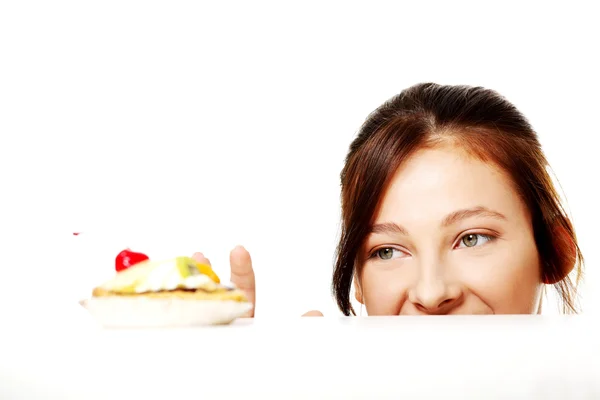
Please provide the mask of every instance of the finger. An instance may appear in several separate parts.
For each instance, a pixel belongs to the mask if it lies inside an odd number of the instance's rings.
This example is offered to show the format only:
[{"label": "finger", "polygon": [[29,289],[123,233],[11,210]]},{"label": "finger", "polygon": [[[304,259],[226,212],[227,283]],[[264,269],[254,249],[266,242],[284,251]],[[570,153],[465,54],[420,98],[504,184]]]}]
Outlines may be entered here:
[{"label": "finger", "polygon": [[210,262],[210,260],[203,255],[204,254],[200,252],[196,252],[192,257],[192,259],[193,259],[199,263],[204,264],[211,265]]},{"label": "finger", "polygon": [[316,310],[312,310],[302,315],[302,317],[322,317],[324,316],[320,311]]},{"label": "finger", "polygon": [[247,250],[241,246],[237,246],[230,252],[231,282],[240,289],[244,291],[249,300],[253,305],[253,309],[246,315],[253,318],[254,314],[256,300],[255,281],[255,275],[253,270],[251,257]]}]

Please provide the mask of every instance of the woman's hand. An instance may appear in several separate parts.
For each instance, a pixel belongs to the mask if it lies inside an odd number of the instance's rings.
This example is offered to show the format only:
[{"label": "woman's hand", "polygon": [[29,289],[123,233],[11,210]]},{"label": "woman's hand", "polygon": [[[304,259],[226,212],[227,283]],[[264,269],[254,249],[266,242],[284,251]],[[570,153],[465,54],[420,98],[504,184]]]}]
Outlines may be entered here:
[{"label": "woman's hand", "polygon": [[[252,265],[252,261],[249,253],[241,246],[236,246],[230,253],[230,260],[231,276],[230,281],[241,290],[245,292],[249,302],[253,304],[253,308],[243,317],[254,317],[254,312],[256,304],[255,281],[255,277]],[[205,257],[203,253],[197,252],[191,257],[198,262],[210,265],[209,259]]]},{"label": "woman's hand", "polygon": [[[230,281],[241,290],[243,290],[248,298],[249,302],[253,303],[253,307],[245,317],[254,317],[254,313],[256,305],[255,275],[253,270],[251,257],[247,250],[241,246],[237,246],[230,252],[230,264],[231,276]],[[196,260],[196,261],[210,265],[210,261],[205,257],[203,253],[197,252],[191,257]],[[324,316],[321,312],[314,310],[308,312],[302,315],[307,317],[314,316]]]}]

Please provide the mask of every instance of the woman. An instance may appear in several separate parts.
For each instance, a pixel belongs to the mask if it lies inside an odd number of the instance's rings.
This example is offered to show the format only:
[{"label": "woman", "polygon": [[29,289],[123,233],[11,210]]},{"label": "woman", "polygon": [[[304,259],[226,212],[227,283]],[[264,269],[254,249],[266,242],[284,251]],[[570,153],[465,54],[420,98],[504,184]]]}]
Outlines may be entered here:
[{"label": "woman", "polygon": [[[451,314],[535,314],[541,311],[542,295],[546,285],[553,285],[558,292],[565,313],[577,312],[576,289],[583,265],[583,260],[572,225],[563,208],[547,170],[548,165],[536,135],[529,123],[512,104],[495,92],[480,87],[448,86],[426,83],[408,88],[381,106],[369,116],[351,146],[341,175],[342,191],[342,229],[333,276],[333,292],[340,310],[346,315],[356,314],[350,302],[351,288],[354,284],[356,300],[372,315]],[[255,301],[255,282],[250,255],[239,246],[231,252],[232,281],[247,292],[251,300]],[[572,282],[569,275],[575,268],[577,281]],[[200,252],[194,258],[207,262]],[[317,310],[304,315],[321,315]]]}]

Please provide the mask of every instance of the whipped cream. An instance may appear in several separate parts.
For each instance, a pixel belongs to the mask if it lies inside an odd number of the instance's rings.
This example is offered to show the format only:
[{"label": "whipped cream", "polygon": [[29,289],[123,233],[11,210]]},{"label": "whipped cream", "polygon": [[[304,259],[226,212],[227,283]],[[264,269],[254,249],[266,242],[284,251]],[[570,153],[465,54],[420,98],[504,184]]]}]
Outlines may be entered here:
[{"label": "whipped cream", "polygon": [[135,292],[137,293],[152,292],[168,290],[173,290],[182,288],[187,289],[197,289],[202,288],[208,290],[215,290],[216,285],[208,275],[201,274],[194,268],[190,268],[190,271],[194,271],[192,275],[185,277],[181,276],[179,270],[170,263],[164,263],[155,268],[140,282],[136,285]]},{"label": "whipped cream", "polygon": [[146,261],[133,266],[128,269],[118,273],[114,278],[102,285],[105,290],[124,293],[140,293],[164,291],[169,291],[179,289],[200,289],[208,291],[213,291],[218,289],[220,285],[214,282],[209,275],[202,273],[196,266],[195,262],[190,258],[178,257],[180,258],[162,261]]}]

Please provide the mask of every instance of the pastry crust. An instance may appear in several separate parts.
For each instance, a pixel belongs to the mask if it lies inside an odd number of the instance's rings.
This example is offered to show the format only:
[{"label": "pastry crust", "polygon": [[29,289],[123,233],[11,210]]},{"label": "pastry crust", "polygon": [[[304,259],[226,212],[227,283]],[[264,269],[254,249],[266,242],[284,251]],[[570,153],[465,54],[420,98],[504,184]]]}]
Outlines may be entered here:
[{"label": "pastry crust", "polygon": [[164,291],[126,294],[111,292],[99,287],[93,290],[92,297],[106,297],[110,296],[121,297],[141,297],[162,299],[177,298],[175,299],[192,300],[233,301],[244,302],[248,301],[245,295],[242,291],[236,289],[232,290],[221,288],[211,292],[200,290],[180,290]]}]

